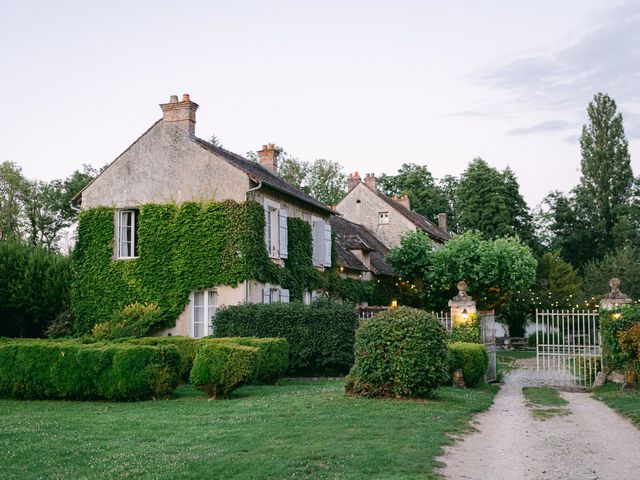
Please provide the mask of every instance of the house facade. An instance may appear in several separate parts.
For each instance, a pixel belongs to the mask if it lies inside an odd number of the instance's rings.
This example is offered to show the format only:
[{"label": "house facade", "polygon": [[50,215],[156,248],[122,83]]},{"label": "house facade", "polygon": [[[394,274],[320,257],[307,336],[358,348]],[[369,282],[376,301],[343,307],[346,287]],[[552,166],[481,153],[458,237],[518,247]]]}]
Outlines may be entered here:
[{"label": "house facade", "polygon": [[446,224],[446,214],[440,214],[438,226],[420,214],[411,210],[408,196],[396,197],[390,197],[377,190],[377,179],[373,173],[366,174],[364,181],[356,172],[348,176],[346,196],[336,205],[336,211],[346,219],[365,228],[376,237],[389,249],[399,245],[401,239],[406,233],[419,230],[425,232],[436,244],[441,244],[450,239]]},{"label": "house facade", "polygon": [[[156,303],[167,312],[167,328],[160,333],[201,337],[212,333],[211,317],[217,308],[244,303],[289,302],[291,291],[283,283],[294,276],[285,271],[293,250],[300,252],[309,266],[321,273],[332,267],[332,235],[330,219],[334,214],[331,209],[282,180],[277,174],[278,151],[273,144],[264,145],[258,153],[259,161],[255,162],[198,138],[195,133],[197,105],[185,94],[181,101],[173,95],[168,103],[160,105],[163,115],[78,194],[75,200],[81,207],[76,268],[79,276],[73,287],[72,300],[76,314],[89,327],[126,303],[140,302]],[[306,224],[311,236],[309,248],[291,245],[290,234],[292,224],[298,230]],[[315,295],[310,285],[309,291],[296,290],[297,299],[308,301]],[[261,206],[260,221],[256,222],[255,205]],[[111,225],[104,224],[110,217]]]}]

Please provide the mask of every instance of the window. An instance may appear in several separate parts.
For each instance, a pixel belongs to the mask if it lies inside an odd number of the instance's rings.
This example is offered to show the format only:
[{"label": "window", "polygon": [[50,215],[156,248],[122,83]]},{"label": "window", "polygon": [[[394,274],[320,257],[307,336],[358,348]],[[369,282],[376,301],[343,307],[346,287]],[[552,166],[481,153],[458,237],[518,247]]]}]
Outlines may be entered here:
[{"label": "window", "polygon": [[137,240],[138,212],[137,210],[119,210],[117,213],[117,222],[116,241],[117,245],[116,258],[134,258],[138,256]]},{"label": "window", "polygon": [[264,206],[265,230],[264,235],[265,239],[265,243],[268,253],[271,258],[288,258],[288,215],[286,210],[282,208],[278,204],[270,202],[266,202]]},{"label": "window", "polygon": [[388,224],[389,222],[389,216],[388,212],[379,212],[378,215],[379,224]]},{"label": "window", "polygon": [[312,223],[313,245],[313,255],[314,265],[329,267],[331,266],[332,240],[331,226],[326,222],[319,219],[313,219]]},{"label": "window", "polygon": [[263,289],[263,303],[267,304],[274,303],[289,303],[290,298],[289,289],[280,289],[275,287],[265,286]]},{"label": "window", "polygon": [[217,307],[217,294],[216,290],[204,290],[200,291],[192,292],[191,298],[190,319],[190,335],[195,338],[201,338],[205,336],[213,334],[213,320]]}]

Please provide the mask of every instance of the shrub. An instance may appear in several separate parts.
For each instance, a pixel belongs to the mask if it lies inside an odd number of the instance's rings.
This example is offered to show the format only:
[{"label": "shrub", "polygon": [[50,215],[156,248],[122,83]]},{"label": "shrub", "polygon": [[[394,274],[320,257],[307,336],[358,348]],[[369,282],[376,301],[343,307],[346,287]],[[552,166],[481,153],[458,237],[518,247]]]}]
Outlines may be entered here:
[{"label": "shrub", "polygon": [[199,347],[199,340],[194,338],[183,336],[167,336],[163,337],[147,337],[135,339],[128,339],[125,341],[136,345],[159,346],[165,346],[169,345],[175,347],[180,358],[180,363],[179,368],[181,379],[183,383],[188,383],[190,373],[197,350]]},{"label": "shrub", "polygon": [[202,342],[196,354],[190,376],[191,384],[205,392],[211,400],[221,395],[226,398],[232,390],[253,380],[258,372],[260,357],[258,348],[245,346],[222,342]]},{"label": "shrub", "polygon": [[[548,331],[538,330],[538,338],[540,341],[540,343],[558,345],[562,344],[563,341],[559,332],[555,331]],[[534,332],[527,337],[528,346],[533,348],[537,347],[536,331]],[[576,337],[575,341],[580,341],[580,339]]]},{"label": "shrub", "polygon": [[622,352],[627,355],[626,372],[628,374],[632,374],[632,377],[637,378],[640,374],[640,323],[636,323],[628,329],[619,333],[618,338]]},{"label": "shrub", "polygon": [[629,354],[623,350],[619,340],[621,333],[629,329],[636,323],[640,322],[640,306],[634,305],[620,307],[618,313],[600,308],[599,315],[600,327],[602,342],[604,360],[607,371],[624,371],[630,362]]},{"label": "shrub", "polygon": [[134,400],[163,397],[169,395],[177,385],[179,378],[179,356],[174,347],[154,347],[123,344],[84,344],[72,341],[32,340],[0,343],[0,396],[39,399],[80,399]]},{"label": "shrub", "polygon": [[469,315],[468,319],[464,321],[454,320],[450,338],[452,342],[458,342],[481,343],[482,339],[481,334],[480,318],[478,314],[474,313]]},{"label": "shrub", "polygon": [[449,370],[452,377],[456,370],[461,370],[466,385],[472,387],[477,385],[483,380],[488,368],[489,360],[485,346],[477,343],[455,342],[448,345],[449,361]]},{"label": "shrub", "polygon": [[308,306],[298,302],[287,304],[253,304],[228,307],[218,310],[214,320],[215,333],[217,337],[281,337],[287,340],[289,347],[289,373],[331,375],[347,372],[354,360],[354,352],[355,332],[358,326],[357,316],[352,305],[328,301],[317,301]]},{"label": "shrub", "polygon": [[356,337],[356,360],[348,376],[345,389],[347,393],[371,397],[395,396],[400,397],[427,397],[446,380],[448,375],[446,336],[445,330],[433,315],[423,311],[407,307],[399,307],[375,315],[358,330]]},{"label": "shrub", "polygon": [[161,312],[157,305],[153,304],[146,305],[138,303],[134,303],[126,306],[121,310],[115,313],[111,319],[107,322],[95,324],[92,331],[92,336],[99,340],[110,340],[128,337],[143,337],[152,333],[163,324],[164,320]]},{"label": "shrub", "polygon": [[72,336],[74,332],[75,318],[72,309],[67,309],[58,314],[54,320],[44,332],[45,337],[50,338],[60,338]]},{"label": "shrub", "polygon": [[283,338],[224,337],[222,338],[207,338],[206,341],[230,343],[240,345],[258,348],[260,352],[260,363],[256,378],[257,382],[275,384],[284,374],[288,367],[289,361],[289,346],[287,340]]}]

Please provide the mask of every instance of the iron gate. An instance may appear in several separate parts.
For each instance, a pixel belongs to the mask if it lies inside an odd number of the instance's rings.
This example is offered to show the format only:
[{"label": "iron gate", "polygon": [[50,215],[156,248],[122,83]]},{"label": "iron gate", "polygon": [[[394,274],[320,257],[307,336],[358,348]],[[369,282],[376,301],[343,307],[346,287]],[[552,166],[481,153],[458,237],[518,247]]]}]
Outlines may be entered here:
[{"label": "iron gate", "polygon": [[536,310],[536,362],[539,382],[551,386],[577,387],[584,388],[592,386],[598,373],[602,368],[602,357],[598,313],[594,311],[558,310]]}]

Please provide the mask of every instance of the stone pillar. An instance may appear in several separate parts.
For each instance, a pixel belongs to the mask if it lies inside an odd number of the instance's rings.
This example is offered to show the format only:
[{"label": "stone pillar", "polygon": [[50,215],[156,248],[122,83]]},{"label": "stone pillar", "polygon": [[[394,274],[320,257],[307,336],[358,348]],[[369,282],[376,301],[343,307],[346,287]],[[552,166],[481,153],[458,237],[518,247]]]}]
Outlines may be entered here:
[{"label": "stone pillar", "polygon": [[459,323],[464,323],[469,319],[471,315],[477,313],[476,302],[467,293],[468,285],[463,280],[456,285],[459,291],[457,295],[452,298],[448,303],[451,310],[452,325],[454,326]]},{"label": "stone pillar", "polygon": [[621,281],[617,278],[612,278],[609,283],[612,290],[609,294],[601,299],[600,303],[600,307],[607,310],[617,310],[620,306],[632,303],[632,299],[627,295],[620,291],[620,287]]}]

